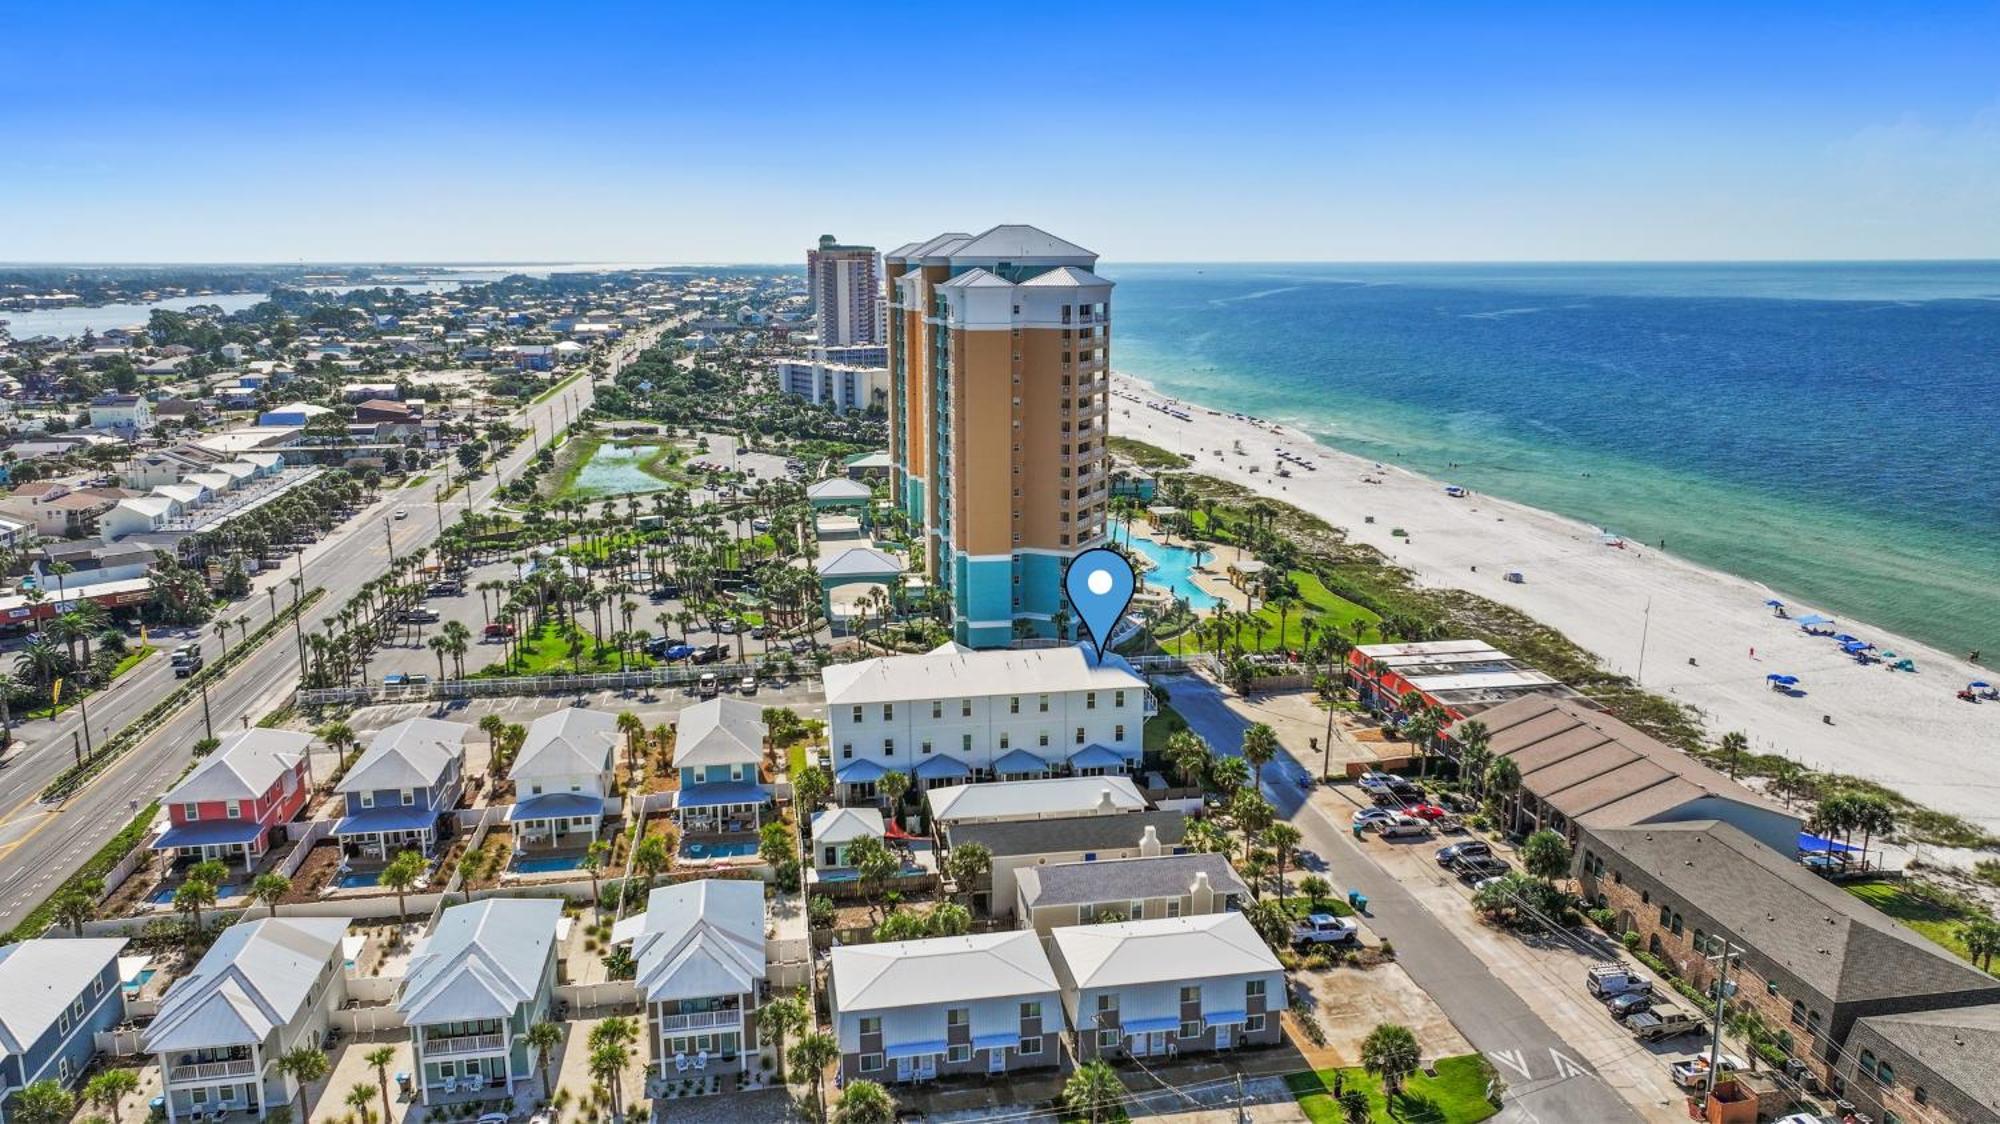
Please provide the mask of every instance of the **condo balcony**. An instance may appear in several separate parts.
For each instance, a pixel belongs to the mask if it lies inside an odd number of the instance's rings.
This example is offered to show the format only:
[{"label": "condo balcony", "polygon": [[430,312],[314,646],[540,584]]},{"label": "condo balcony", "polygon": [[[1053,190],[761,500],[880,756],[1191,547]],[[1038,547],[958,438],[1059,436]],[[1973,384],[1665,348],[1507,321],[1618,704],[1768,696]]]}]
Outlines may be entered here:
[{"label": "condo balcony", "polygon": [[445,1057],[474,1054],[490,1054],[502,1052],[510,1048],[507,1036],[498,1033],[425,1038],[422,1051],[428,1057]]},{"label": "condo balcony", "polygon": [[171,1066],[167,1073],[167,1082],[174,1084],[207,1083],[224,1080],[256,1076],[256,1062],[246,1049],[240,1056],[189,1061]]}]

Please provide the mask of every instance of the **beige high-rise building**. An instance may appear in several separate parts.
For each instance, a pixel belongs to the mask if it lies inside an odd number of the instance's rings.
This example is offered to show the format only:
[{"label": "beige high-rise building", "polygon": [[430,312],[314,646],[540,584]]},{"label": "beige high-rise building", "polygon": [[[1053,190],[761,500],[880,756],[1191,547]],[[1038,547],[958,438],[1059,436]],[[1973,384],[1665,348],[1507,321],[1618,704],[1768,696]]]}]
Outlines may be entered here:
[{"label": "beige high-rise building", "polygon": [[809,291],[813,299],[820,347],[880,344],[881,280],[874,246],[838,244],[833,235],[822,235],[816,248],[807,251]]},{"label": "beige high-rise building", "polygon": [[1021,636],[1076,635],[1076,616],[1061,590],[1063,569],[1073,555],[1104,540],[1109,491],[1106,453],[1110,282],[1092,273],[1098,255],[1031,226],[1002,224],[977,235],[952,233],[897,248],[883,256],[889,283],[888,357],[893,495],[922,538],[917,569],[952,597],[954,639],[975,647],[1000,647]]}]

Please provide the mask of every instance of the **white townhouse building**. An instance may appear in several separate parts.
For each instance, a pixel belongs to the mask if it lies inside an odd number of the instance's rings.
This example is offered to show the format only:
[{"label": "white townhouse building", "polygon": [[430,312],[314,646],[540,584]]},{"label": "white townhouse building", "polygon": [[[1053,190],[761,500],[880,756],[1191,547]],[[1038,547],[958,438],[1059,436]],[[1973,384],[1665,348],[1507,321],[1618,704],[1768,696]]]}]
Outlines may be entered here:
[{"label": "white townhouse building", "polygon": [[645,1004],[653,1066],[658,1077],[730,1074],[738,1085],[749,1074],[758,1039],[755,1014],[762,1003],[768,968],[767,924],[763,885],[760,881],[703,879],[652,890],[645,913],[616,923],[612,943],[632,941],[638,989]]},{"label": "white townhouse building", "polygon": [[168,1123],[221,1111],[254,1111],[262,1120],[272,1108],[294,1103],[300,1087],[277,1067],[280,1058],[298,1047],[320,1048],[333,1012],[346,1002],[343,943],[349,919],[275,917],[236,924],[222,933],[189,974],[170,986],[144,1038],[144,1050],[157,1055],[165,1083],[165,1112]]},{"label": "white townhouse building", "polygon": [[1104,1058],[1172,1056],[1183,1053],[1281,1042],[1280,1016],[1287,1003],[1283,967],[1242,913],[1229,912],[1053,928],[1050,953],[1069,1023],[1075,1030],[1073,1052],[1079,1063]]},{"label": "white townhouse building", "polygon": [[872,796],[874,783],[890,770],[912,773],[919,788],[981,780],[1029,779],[1054,775],[1104,775],[1136,772],[1142,755],[1144,722],[1157,710],[1144,680],[1114,655],[1094,665],[1077,645],[1042,649],[977,651],[949,644],[931,652],[832,665],[822,671],[834,774],[851,799]]},{"label": "white townhouse building", "polygon": [[597,840],[607,798],[613,791],[615,766],[620,738],[615,713],[575,708],[567,708],[536,718],[530,725],[522,748],[508,772],[515,785],[515,802],[508,814],[522,848],[585,847]]},{"label": "white townhouse building", "polygon": [[396,1005],[410,1031],[421,1102],[429,1105],[435,1095],[498,1088],[513,1096],[517,1083],[533,1081],[536,1056],[526,1037],[529,1028],[548,1017],[557,976],[556,932],[563,902],[553,899],[493,898],[445,909],[435,931],[412,954]]},{"label": "white townhouse building", "polygon": [[828,996],[843,1081],[861,1078],[883,1082],[923,1081],[951,1075],[1000,1074],[1060,1065],[1063,1022],[1060,988],[1040,937],[1028,930],[834,947],[829,956]]}]

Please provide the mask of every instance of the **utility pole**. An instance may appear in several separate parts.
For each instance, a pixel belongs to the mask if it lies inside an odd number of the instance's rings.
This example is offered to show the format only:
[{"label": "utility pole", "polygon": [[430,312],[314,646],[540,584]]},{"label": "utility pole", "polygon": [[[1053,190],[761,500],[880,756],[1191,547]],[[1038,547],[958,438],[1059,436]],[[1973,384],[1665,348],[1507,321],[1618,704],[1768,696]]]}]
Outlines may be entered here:
[{"label": "utility pole", "polygon": [[201,693],[204,723],[207,738],[212,740],[214,737],[205,675],[197,671],[196,676],[196,683]]},{"label": "utility pole", "polygon": [[86,757],[94,757],[94,747],[91,740],[87,707],[87,690],[80,687],[77,694],[82,730],[82,735]]},{"label": "utility pole", "polygon": [[1721,1055],[1720,1050],[1726,1005],[1731,993],[1728,975],[1732,958],[1744,951],[1742,947],[1726,940],[1720,953],[1706,958],[1718,966],[1715,1003],[1707,1072],[1705,1078],[1702,1099],[1704,1109],[1712,1096],[1717,1080]]},{"label": "utility pole", "polygon": [[383,523],[389,558],[390,569],[393,573],[396,559],[393,540],[392,517],[385,519]]}]

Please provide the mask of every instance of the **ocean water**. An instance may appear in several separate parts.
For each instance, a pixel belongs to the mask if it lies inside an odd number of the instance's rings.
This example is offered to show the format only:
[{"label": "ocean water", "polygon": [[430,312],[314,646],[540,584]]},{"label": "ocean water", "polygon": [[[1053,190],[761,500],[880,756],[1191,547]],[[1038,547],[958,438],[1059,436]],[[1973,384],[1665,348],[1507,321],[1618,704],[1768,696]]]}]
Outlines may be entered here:
[{"label": "ocean water", "polygon": [[1959,653],[1976,648],[2000,658],[2000,262],[1692,265],[1151,265],[1104,269],[1117,283],[1113,365],[1190,399],[1292,424],[1332,446],[1573,517],[1770,586],[1788,600],[1860,619]]}]

